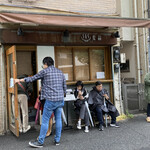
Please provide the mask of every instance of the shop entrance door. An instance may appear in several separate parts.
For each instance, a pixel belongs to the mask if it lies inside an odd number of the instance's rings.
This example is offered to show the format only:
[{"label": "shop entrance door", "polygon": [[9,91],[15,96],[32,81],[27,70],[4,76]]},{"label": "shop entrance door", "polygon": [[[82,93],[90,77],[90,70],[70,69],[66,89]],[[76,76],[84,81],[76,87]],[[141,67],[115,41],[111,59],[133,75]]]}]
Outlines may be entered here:
[{"label": "shop entrance door", "polygon": [[14,85],[13,80],[17,78],[16,56],[16,46],[13,46],[9,47],[6,51],[7,70],[7,81],[8,97],[8,104],[9,120],[9,128],[18,138],[19,136],[19,129],[18,112],[18,103],[17,88],[17,84]]}]

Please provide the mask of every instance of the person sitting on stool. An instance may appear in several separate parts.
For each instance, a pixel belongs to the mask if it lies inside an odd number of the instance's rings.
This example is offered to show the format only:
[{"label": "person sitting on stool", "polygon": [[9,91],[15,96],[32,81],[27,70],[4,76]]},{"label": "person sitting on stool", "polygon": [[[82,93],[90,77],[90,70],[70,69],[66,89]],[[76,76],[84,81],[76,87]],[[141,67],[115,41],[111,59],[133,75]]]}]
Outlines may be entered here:
[{"label": "person sitting on stool", "polygon": [[[92,88],[94,89],[90,91],[89,96],[88,102],[90,106],[90,109],[95,112],[96,112],[98,121],[99,121],[99,130],[102,131],[104,130],[103,125],[104,124],[103,117],[103,113],[108,113],[111,117],[111,122],[110,126],[115,127],[119,127],[119,126],[116,122],[116,117],[120,115],[119,114],[115,106],[111,103],[109,99],[108,93],[104,88],[103,90],[102,83],[99,81],[98,81],[94,84],[96,85]],[[105,99],[105,104],[104,101],[104,97]]]},{"label": "person sitting on stool", "polygon": [[89,131],[89,127],[88,129],[89,125],[89,117],[88,112],[86,108],[85,103],[87,92],[85,88],[84,89],[82,81],[77,81],[76,86],[74,93],[75,98],[77,98],[77,99],[74,103],[74,104],[76,107],[76,113],[79,113],[79,119],[77,124],[77,128],[80,129],[81,129],[81,120],[84,119],[85,123],[85,130],[84,130],[87,134]]}]

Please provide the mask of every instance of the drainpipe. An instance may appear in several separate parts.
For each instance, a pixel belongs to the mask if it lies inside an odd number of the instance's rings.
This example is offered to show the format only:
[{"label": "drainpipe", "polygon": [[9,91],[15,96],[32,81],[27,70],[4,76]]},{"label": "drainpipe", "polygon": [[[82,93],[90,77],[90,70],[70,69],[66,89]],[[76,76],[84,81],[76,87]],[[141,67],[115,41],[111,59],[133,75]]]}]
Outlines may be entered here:
[{"label": "drainpipe", "polygon": [[[138,77],[138,83],[141,83],[140,70],[140,58],[139,49],[139,45],[138,32],[138,28],[135,28],[135,34],[136,44],[137,58],[137,63]],[[137,0],[134,0],[134,8],[135,18],[137,18]]]},{"label": "drainpipe", "polygon": [[2,103],[1,107],[2,113],[2,118],[1,118],[3,122],[2,129],[2,134],[3,134],[5,127],[5,121],[4,117],[5,119],[4,114],[4,109],[5,111],[4,104],[4,92],[3,87],[4,83],[2,82],[4,82],[3,73],[3,48],[0,44],[0,53],[1,59],[0,57],[1,63],[0,61],[1,67],[1,75],[2,83],[1,81],[2,92],[1,99],[2,97],[1,102],[2,102],[1,105]]},{"label": "drainpipe", "polygon": [[[150,45],[150,29],[148,29],[148,33],[149,31],[148,36],[149,34],[148,43],[148,51],[149,53]],[[148,18],[150,18],[150,1],[148,0]],[[148,52],[149,56],[148,54],[149,58],[150,58],[149,54],[150,55]],[[148,63],[149,65],[149,61],[148,59]],[[147,67],[149,68],[149,66]],[[148,70],[149,73],[149,69]]]},{"label": "drainpipe", "polygon": [[[143,46],[144,52],[145,66],[145,71],[147,74],[147,56],[146,58],[147,54],[146,41],[146,32],[144,27],[143,29]],[[145,9],[144,0],[142,0],[142,18],[145,18]]]}]

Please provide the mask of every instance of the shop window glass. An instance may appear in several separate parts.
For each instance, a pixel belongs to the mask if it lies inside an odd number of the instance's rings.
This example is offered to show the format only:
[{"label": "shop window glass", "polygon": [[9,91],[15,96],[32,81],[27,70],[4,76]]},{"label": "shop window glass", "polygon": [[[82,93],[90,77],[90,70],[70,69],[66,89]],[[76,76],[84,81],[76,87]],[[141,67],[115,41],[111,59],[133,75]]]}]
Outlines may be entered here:
[{"label": "shop window glass", "polygon": [[102,49],[103,50],[99,49],[94,49],[90,50],[90,57],[91,61],[90,59],[91,74],[91,78],[92,80],[96,79],[94,80],[99,79],[105,79],[105,71],[104,56],[104,50]]},{"label": "shop window glass", "polygon": [[81,50],[83,49],[76,50],[75,48],[74,53],[75,69],[75,79],[78,80],[83,80],[81,81],[85,80],[89,80],[89,61],[88,50]]},{"label": "shop window glass", "polygon": [[70,48],[59,48],[59,50],[58,48],[56,52],[57,58],[57,65],[58,69],[59,69],[63,72],[65,76],[67,81],[73,81],[73,64],[72,53],[72,49]]},{"label": "shop window glass", "polygon": [[107,49],[104,47],[95,48],[89,47],[60,47],[56,48],[56,66],[61,70],[62,70],[66,77],[67,81],[78,81],[76,80],[88,81],[106,79],[111,79],[111,69],[110,65],[111,61],[109,52],[110,51],[106,52]]}]

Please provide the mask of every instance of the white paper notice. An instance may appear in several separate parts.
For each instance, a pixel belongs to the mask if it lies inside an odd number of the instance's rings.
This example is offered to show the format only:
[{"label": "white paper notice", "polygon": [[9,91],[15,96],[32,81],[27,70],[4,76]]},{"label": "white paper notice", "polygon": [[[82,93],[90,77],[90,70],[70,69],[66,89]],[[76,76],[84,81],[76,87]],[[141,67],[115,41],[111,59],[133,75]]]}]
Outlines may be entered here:
[{"label": "white paper notice", "polygon": [[66,94],[66,98],[65,96],[64,101],[75,101],[76,99],[74,95],[75,94]]},{"label": "white paper notice", "polygon": [[96,75],[97,79],[101,79],[105,78],[105,72],[96,72]]},{"label": "white paper notice", "polygon": [[64,74],[66,80],[68,80],[68,74]]}]

